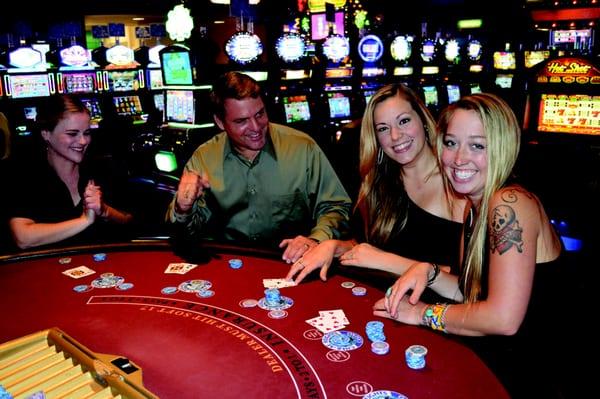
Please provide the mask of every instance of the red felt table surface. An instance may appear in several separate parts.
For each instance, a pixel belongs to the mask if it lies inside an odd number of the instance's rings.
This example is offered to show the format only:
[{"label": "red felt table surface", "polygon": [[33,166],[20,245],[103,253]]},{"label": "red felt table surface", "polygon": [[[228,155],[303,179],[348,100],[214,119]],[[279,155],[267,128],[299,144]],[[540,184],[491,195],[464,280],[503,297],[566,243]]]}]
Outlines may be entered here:
[{"label": "red felt table surface", "polygon": [[[184,261],[167,247],[138,249],[126,248],[91,250],[33,258],[23,258],[0,264],[0,343],[56,326],[95,352],[125,356],[143,369],[144,387],[163,398],[220,397],[225,398],[358,398],[374,390],[389,390],[399,392],[411,398],[507,398],[506,392],[494,375],[471,350],[443,335],[418,327],[408,326],[372,315],[371,306],[384,293],[366,285],[368,295],[360,297],[340,285],[349,278],[332,275],[327,282],[312,280],[295,287],[281,288],[281,294],[294,300],[286,318],[273,320],[261,307],[242,308],[239,301],[249,298],[260,300],[264,295],[263,278],[284,278],[289,266],[276,258],[221,249],[214,258],[184,275],[163,273],[169,263]],[[360,334],[364,340],[363,346],[355,350],[344,352],[330,350],[321,343],[322,334],[304,321],[319,315],[320,310],[343,309],[350,322],[346,329]],[[96,288],[84,293],[74,292],[73,286],[87,284],[108,271],[135,285],[131,290],[121,291],[114,288]],[[192,293],[178,292],[173,295],[161,294],[161,288],[174,286],[191,279],[210,280],[215,295],[209,298],[201,298]],[[369,320],[382,320],[390,352],[383,356],[372,352],[364,327]],[[408,368],[404,356],[405,348],[414,344],[427,346],[426,367],[419,371]],[[84,264],[97,273],[80,279],[73,279],[60,272]],[[229,267],[228,259],[241,258],[244,267],[236,270]],[[92,254],[99,251],[108,253],[106,261],[94,262]],[[64,256],[72,257],[71,264],[62,265],[57,261]]]}]

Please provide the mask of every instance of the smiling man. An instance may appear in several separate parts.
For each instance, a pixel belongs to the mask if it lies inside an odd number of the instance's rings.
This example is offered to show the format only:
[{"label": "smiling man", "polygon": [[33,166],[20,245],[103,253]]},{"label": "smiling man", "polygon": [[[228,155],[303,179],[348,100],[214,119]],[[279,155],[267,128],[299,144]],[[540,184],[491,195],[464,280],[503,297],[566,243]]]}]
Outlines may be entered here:
[{"label": "smiling man", "polygon": [[343,236],[347,230],[351,201],[326,157],[315,141],[303,132],[281,125],[269,123],[259,84],[246,74],[229,71],[218,79],[211,94],[215,123],[224,131],[198,147],[186,165],[176,194],[167,212],[167,221],[182,228],[174,230],[192,237],[232,241],[237,243],[285,248],[282,259],[293,263],[320,241]]}]

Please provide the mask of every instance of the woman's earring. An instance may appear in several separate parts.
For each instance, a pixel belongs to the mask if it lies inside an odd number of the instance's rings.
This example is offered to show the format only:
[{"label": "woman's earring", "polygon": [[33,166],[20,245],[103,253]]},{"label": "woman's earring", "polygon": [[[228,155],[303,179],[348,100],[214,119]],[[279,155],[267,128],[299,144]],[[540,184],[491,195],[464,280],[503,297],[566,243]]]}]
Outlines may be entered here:
[{"label": "woman's earring", "polygon": [[377,159],[377,163],[378,165],[382,163],[383,161],[384,154],[382,149],[381,146],[378,150]]}]

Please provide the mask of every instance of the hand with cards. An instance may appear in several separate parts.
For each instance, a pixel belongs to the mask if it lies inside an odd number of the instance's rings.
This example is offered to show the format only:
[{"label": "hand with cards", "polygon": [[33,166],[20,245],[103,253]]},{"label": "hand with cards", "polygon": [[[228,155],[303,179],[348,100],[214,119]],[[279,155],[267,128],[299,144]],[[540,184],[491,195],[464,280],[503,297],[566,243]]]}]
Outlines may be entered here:
[{"label": "hand with cards", "polygon": [[90,275],[95,273],[95,271],[83,265],[81,266],[63,271],[62,273],[72,278],[77,279]]},{"label": "hand with cards", "polygon": [[327,333],[333,331],[341,330],[350,324],[343,310],[341,309],[332,310],[320,311],[320,316],[310,319],[306,320],[307,323],[316,328],[323,333]]},{"label": "hand with cards", "polygon": [[265,288],[283,288],[297,285],[293,280],[289,279],[290,280],[286,279],[279,278],[275,279],[263,279],[263,284]]},{"label": "hand with cards", "polygon": [[185,274],[191,270],[197,267],[197,264],[183,263],[170,263],[166,269],[165,269],[164,273],[169,274]]}]

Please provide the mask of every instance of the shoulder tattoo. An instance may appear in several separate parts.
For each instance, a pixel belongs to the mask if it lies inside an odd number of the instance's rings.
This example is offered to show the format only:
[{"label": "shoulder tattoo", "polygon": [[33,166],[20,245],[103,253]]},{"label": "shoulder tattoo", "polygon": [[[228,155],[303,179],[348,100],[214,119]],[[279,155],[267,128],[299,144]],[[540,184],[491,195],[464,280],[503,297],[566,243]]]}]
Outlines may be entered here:
[{"label": "shoulder tattoo", "polygon": [[490,248],[492,252],[497,252],[501,255],[514,246],[519,253],[523,252],[523,248],[522,229],[519,225],[514,209],[508,205],[499,205],[492,210],[492,219],[490,223]]}]

